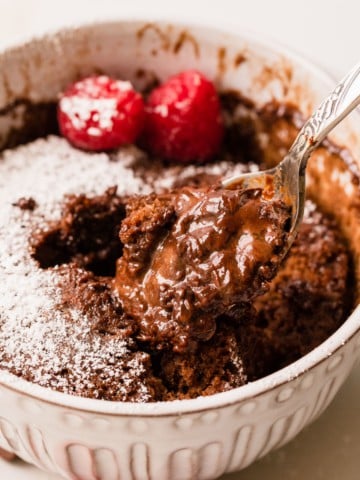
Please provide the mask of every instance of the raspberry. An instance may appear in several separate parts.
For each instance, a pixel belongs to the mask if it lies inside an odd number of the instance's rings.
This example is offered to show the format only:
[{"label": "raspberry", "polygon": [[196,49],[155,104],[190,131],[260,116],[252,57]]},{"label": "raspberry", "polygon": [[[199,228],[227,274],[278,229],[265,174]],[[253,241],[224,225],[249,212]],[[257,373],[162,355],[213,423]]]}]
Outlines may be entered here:
[{"label": "raspberry", "polygon": [[168,159],[181,162],[200,161],[208,160],[216,154],[220,147],[223,135],[223,126],[220,107],[220,102],[214,86],[202,73],[192,70],[188,70],[172,77],[165,83],[152,91],[148,99],[146,110],[146,117],[144,135],[145,144],[152,153]]},{"label": "raspberry", "polygon": [[116,80],[103,75],[87,77],[69,86],[60,99],[58,107],[58,120],[61,133],[75,146],[86,150],[97,151],[114,149],[124,144],[134,142],[139,135],[143,127],[145,116],[144,103],[140,94],[135,91],[129,82]]}]

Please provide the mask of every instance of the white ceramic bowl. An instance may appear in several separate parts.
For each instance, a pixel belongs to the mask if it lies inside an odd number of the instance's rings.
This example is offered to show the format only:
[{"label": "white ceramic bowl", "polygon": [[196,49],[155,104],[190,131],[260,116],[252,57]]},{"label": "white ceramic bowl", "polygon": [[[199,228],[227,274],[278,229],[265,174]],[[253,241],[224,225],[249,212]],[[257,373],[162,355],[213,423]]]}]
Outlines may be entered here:
[{"label": "white ceramic bowl", "polygon": [[[90,480],[101,479],[166,480],[213,479],[226,472],[242,469],[264,454],[288,441],[325,409],[345,379],[360,354],[360,312],[357,308],[336,333],[312,352],[286,368],[260,380],[228,392],[193,400],[139,404],[111,402],[79,398],[48,390],[15,377],[5,372],[0,372],[0,446],[45,469],[73,479]],[[185,68],[196,67],[215,80],[221,88],[237,88],[260,105],[272,99],[294,102],[306,116],[330,88],[332,81],[314,66],[286,50],[241,33],[234,35],[204,27],[120,21],[66,30],[4,52],[0,57],[0,137],[4,139],[12,129],[22,123],[22,110],[18,107],[16,115],[9,113],[16,100],[25,98],[35,102],[52,100],[73,79],[96,69],[141,83],[138,70],[154,71],[160,79]],[[324,205],[332,208],[332,200],[337,202],[336,212],[355,252],[360,251],[358,212],[352,206],[351,199],[359,195],[359,186],[351,181],[353,175],[345,164],[333,164],[331,174],[321,171],[322,165],[312,165],[308,185]],[[358,118],[352,118],[337,134],[337,140],[354,152],[359,147]],[[315,188],[312,179],[320,171],[324,185]]]}]

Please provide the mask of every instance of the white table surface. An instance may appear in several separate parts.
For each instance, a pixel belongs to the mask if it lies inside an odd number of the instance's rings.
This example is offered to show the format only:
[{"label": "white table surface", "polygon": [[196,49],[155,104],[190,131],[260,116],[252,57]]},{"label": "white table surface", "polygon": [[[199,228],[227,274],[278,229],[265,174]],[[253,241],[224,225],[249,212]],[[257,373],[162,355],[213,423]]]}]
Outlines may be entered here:
[{"label": "white table surface", "polygon": [[[258,31],[296,50],[339,77],[360,59],[360,2],[356,0],[303,0],[299,2],[288,0],[182,0],[178,2],[166,0],[0,0],[0,48],[44,31],[66,25],[105,18],[127,17],[181,19],[221,26],[225,25]],[[281,449],[272,453],[240,473],[224,476],[221,480],[360,480],[360,364],[354,370],[344,386],[324,415],[313,425],[309,427],[292,442]],[[55,480],[59,477],[50,476],[20,462],[9,464],[0,460],[0,480]]]}]

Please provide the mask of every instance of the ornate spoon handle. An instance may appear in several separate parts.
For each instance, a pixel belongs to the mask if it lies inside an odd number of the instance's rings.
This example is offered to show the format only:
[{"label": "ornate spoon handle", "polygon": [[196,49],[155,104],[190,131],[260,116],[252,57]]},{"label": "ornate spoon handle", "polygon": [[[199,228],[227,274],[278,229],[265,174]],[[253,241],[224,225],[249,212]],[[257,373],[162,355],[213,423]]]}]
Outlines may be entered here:
[{"label": "ornate spoon handle", "polygon": [[300,163],[299,168],[300,175],[305,169],[307,161],[311,153],[335,126],[349,114],[360,102],[360,63],[350,71],[313,113],[303,126],[298,135],[288,154],[293,158],[297,158]]},{"label": "ornate spoon handle", "polygon": [[285,185],[288,197],[292,199],[293,210],[291,234],[289,243],[291,243],[296,233],[298,227],[302,219],[305,201],[305,171],[308,160],[312,152],[335,126],[345,118],[360,102],[360,63],[354,67],[326,98],[304,124],[289,151],[283,160],[274,171],[279,186]]}]

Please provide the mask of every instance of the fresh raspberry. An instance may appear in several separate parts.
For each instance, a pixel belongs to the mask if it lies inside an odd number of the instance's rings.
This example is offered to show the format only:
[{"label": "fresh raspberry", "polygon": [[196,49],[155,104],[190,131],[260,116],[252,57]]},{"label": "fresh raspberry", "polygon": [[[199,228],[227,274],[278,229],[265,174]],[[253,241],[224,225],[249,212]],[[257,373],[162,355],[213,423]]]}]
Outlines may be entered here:
[{"label": "fresh raspberry", "polygon": [[194,70],[188,70],[172,77],[165,83],[152,91],[148,99],[144,135],[144,141],[151,152],[162,157],[180,162],[203,161],[213,157],[219,150],[223,135],[223,125],[221,115],[220,102],[214,86],[202,73]]},{"label": "fresh raspberry", "polygon": [[58,120],[61,133],[75,146],[87,150],[98,151],[114,149],[124,144],[134,142],[139,135],[143,127],[145,118],[144,103],[141,95],[134,90],[130,82],[116,80],[103,75],[87,77],[69,86],[60,99],[58,107]]}]

